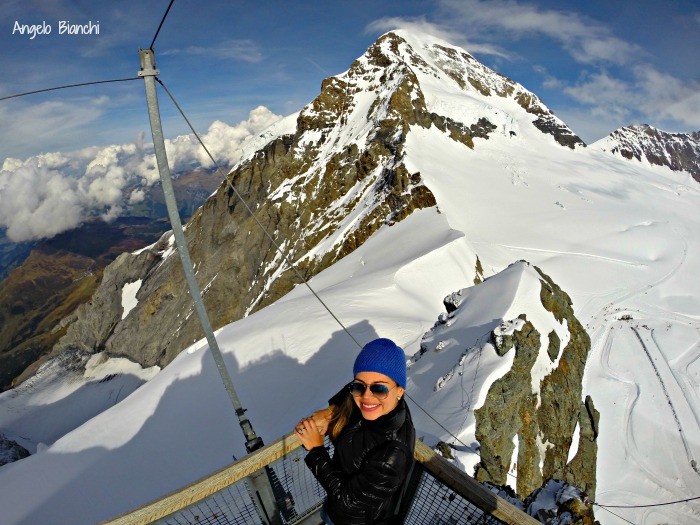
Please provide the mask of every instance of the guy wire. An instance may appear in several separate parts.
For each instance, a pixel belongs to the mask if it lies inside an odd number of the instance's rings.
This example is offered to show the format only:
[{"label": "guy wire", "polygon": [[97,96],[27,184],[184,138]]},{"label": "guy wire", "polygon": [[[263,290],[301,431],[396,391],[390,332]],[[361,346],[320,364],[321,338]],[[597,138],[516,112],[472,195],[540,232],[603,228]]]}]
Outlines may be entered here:
[{"label": "guy wire", "polygon": [[100,84],[116,82],[121,82],[133,80],[140,80],[140,77],[131,77],[129,78],[116,79],[108,80],[96,81],[73,84],[54,87],[31,91],[7,96],[0,97],[0,101],[34,94],[58,90],[76,87]]},{"label": "guy wire", "polygon": [[174,2],[174,0],[171,0],[164,14],[158,27],[151,43],[149,49],[152,50],[156,40],[163,25]]}]

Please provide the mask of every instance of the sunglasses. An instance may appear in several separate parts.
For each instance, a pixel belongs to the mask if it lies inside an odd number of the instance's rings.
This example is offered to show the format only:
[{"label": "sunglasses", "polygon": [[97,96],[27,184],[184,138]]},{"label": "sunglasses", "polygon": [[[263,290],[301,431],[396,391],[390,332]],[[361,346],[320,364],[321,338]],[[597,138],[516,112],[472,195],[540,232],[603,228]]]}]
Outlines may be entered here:
[{"label": "sunglasses", "polygon": [[360,397],[363,396],[368,388],[373,395],[380,400],[386,398],[393,387],[390,387],[382,383],[375,383],[368,385],[359,381],[353,381],[349,383],[348,388],[351,394],[356,397]]}]

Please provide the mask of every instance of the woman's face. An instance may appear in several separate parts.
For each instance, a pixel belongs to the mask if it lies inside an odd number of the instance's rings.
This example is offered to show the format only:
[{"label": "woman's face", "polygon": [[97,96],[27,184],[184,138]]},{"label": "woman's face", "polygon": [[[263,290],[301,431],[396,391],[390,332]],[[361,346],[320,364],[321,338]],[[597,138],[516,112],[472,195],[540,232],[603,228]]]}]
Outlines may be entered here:
[{"label": "woman's face", "polygon": [[355,377],[355,381],[363,383],[368,387],[373,384],[382,384],[389,388],[389,393],[384,399],[380,399],[367,388],[362,396],[353,395],[353,399],[360,409],[364,419],[370,420],[374,420],[392,411],[397,406],[399,399],[404,393],[404,389],[389,377],[383,374],[375,372],[360,372]]}]

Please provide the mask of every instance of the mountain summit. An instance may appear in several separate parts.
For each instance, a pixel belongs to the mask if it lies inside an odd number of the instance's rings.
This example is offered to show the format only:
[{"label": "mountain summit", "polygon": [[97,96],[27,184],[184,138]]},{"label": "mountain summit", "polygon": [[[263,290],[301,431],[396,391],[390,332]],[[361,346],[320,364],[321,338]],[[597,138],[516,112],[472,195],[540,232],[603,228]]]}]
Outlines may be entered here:
[{"label": "mountain summit", "polygon": [[[466,148],[478,148],[478,142],[498,133],[516,140],[522,135],[571,148],[584,144],[534,95],[512,81],[486,68],[465,51],[439,40],[400,31],[384,34],[343,74],[324,80],[318,97],[295,116],[283,120],[250,144],[247,156],[234,168],[227,180],[194,216],[186,233],[214,327],[225,325],[277,300],[299,283],[299,279],[263,234],[227,185],[233,184],[288,257],[308,279],[363,244],[381,225],[390,225],[407,217],[414,210],[437,205],[434,195],[424,184],[420,172],[406,168],[406,138],[411,127],[435,128]],[[195,316],[179,314],[191,308],[170,236],[141,253],[125,255],[105,272],[104,282],[89,305],[81,308],[58,349],[79,348],[91,353],[101,347],[114,354],[126,356],[146,366],[165,365],[194,340],[203,336]],[[141,279],[138,305],[123,318],[120,294],[125,285]]]},{"label": "mountain summit", "polygon": [[321,96],[302,112],[298,130],[305,131],[306,116],[315,129],[337,129],[343,126],[346,140],[361,141],[376,124],[385,127],[402,122],[397,131],[406,132],[406,126],[416,124],[426,128],[433,125],[472,148],[474,138],[486,138],[492,132],[515,136],[521,132],[527,132],[531,124],[563,145],[573,148],[584,143],[534,95],[519,84],[489,69],[464,50],[432,37],[400,30],[388,33],[378,39],[361,58],[355,61],[347,72],[324,81]]}]

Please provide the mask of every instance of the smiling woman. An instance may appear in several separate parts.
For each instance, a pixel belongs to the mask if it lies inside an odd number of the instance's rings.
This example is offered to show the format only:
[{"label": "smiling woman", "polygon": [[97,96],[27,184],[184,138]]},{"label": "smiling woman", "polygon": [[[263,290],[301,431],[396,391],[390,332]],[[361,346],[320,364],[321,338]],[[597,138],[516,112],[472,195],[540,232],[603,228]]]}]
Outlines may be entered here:
[{"label": "smiling woman", "polygon": [[[331,525],[354,525],[403,523],[397,512],[404,486],[408,479],[414,456],[415,431],[409,410],[403,398],[406,381],[406,360],[404,351],[389,339],[375,339],[363,347],[353,366],[354,380],[330,400],[330,408],[316,413],[297,424],[296,431],[300,441],[307,450],[306,464],[328,494],[321,513],[325,523]],[[332,459],[324,446],[324,434],[328,434],[335,447]]]}]

